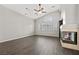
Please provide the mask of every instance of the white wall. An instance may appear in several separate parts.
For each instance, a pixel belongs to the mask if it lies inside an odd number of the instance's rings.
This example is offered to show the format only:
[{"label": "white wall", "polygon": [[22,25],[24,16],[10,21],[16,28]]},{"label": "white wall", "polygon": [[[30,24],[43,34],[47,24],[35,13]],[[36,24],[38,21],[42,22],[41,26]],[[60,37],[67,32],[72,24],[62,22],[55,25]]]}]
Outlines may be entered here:
[{"label": "white wall", "polygon": [[79,25],[79,4],[75,4],[74,7],[74,17],[73,15],[74,19],[73,17],[74,21],[72,20],[74,22]]},{"label": "white wall", "polygon": [[65,20],[64,18],[65,24],[76,24],[76,5],[74,4],[64,4],[62,5],[61,6],[61,12],[63,12],[64,10],[65,14]]},{"label": "white wall", "polygon": [[0,6],[0,42],[2,42],[6,41],[20,38],[29,36],[35,34],[33,33],[34,31],[34,24],[33,20],[25,16],[21,15],[20,14],[10,10],[2,6]]},{"label": "white wall", "polygon": [[76,18],[76,22],[79,26],[79,4],[76,5],[77,9],[76,7],[76,14],[77,12],[76,16],[77,20]]},{"label": "white wall", "polygon": [[[35,28],[36,28],[36,31],[35,32],[36,35],[55,36],[58,37],[59,36],[59,20],[60,20],[60,14],[59,11],[55,11],[55,12],[49,14],[42,17],[36,20],[36,27]],[[48,28],[48,29],[43,31],[40,28],[40,24],[48,23],[52,25],[52,29]],[[44,29],[44,28],[43,28]],[[47,31],[48,30],[48,31]]]}]

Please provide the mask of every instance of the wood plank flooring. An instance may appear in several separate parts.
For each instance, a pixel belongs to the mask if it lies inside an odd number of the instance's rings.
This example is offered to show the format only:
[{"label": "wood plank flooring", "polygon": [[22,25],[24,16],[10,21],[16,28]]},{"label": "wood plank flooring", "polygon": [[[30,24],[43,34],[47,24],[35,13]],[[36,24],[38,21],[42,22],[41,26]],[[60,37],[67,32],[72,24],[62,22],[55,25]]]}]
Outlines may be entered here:
[{"label": "wood plank flooring", "polygon": [[23,38],[22,38],[15,40],[9,41],[2,43],[0,43],[0,55],[79,55],[79,51],[72,50],[68,49],[62,48],[60,43],[59,38],[52,37],[38,36],[31,36]]}]

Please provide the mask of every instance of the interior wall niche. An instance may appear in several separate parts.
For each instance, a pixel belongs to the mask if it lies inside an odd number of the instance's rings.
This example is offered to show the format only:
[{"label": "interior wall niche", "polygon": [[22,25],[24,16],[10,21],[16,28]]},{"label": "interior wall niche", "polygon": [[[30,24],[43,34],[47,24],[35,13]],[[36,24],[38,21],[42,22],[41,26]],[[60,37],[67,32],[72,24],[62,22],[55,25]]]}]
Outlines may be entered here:
[{"label": "interior wall niche", "polygon": [[44,16],[39,19],[38,19],[34,22],[36,23],[35,30],[36,28],[35,34],[38,35],[52,36],[59,37],[59,21],[61,17],[60,13],[57,11],[55,12],[54,12],[50,14]]}]

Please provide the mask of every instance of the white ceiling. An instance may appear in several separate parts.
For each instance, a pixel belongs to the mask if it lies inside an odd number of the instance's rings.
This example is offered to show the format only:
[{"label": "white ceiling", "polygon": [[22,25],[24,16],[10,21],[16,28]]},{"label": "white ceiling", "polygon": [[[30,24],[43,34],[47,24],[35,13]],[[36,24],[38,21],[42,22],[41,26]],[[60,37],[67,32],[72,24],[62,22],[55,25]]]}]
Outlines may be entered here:
[{"label": "white ceiling", "polygon": [[[37,13],[33,10],[38,8],[38,4],[4,4],[2,5],[8,8],[21,14],[27,16],[31,18],[36,19],[45,15],[46,14],[53,12],[59,9],[60,7],[60,5],[56,4],[42,4],[42,7],[44,7],[46,12],[47,13],[42,13],[38,15],[34,13]],[[54,6],[56,7],[51,7]],[[29,9],[24,9],[27,8]]]}]

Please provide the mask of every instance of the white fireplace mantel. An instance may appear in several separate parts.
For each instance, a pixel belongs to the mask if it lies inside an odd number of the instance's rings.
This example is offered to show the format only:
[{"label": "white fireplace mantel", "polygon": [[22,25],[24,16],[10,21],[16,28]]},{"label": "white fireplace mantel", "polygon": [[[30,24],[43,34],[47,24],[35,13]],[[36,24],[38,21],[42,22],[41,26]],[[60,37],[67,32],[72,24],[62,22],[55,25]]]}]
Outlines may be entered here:
[{"label": "white fireplace mantel", "polygon": [[77,32],[79,29],[79,25],[75,24],[65,24],[61,26],[61,31],[66,31]]},{"label": "white fireplace mantel", "polygon": [[77,32],[77,45],[66,43],[62,42],[62,40],[60,40],[61,42],[62,47],[71,49],[78,50],[79,50],[79,25],[75,24],[65,24],[60,27],[62,33],[64,31],[69,32],[67,31],[72,32]]}]

